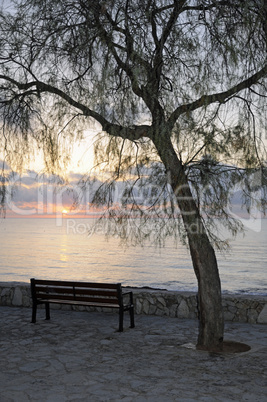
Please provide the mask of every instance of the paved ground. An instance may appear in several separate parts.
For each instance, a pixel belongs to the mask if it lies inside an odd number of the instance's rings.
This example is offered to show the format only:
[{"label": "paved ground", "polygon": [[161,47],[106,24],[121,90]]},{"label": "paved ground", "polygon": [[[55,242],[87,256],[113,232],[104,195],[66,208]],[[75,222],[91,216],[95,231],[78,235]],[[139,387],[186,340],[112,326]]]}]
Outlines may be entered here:
[{"label": "paved ground", "polygon": [[125,329],[123,333],[116,332],[118,324],[118,315],[108,313],[93,313],[51,310],[51,321],[44,321],[44,310],[37,311],[37,324],[30,324],[31,310],[26,308],[0,307],[0,402],[19,401],[57,402],[70,401],[134,401],[138,402],[149,401],[187,401],[267,401],[267,327],[262,325],[236,324],[226,324],[226,339],[250,344],[252,348],[249,352],[236,355],[226,355],[212,354],[183,346],[185,344],[195,344],[197,337],[197,321],[153,316],[136,316],[136,328],[128,329],[128,316],[125,317]]}]

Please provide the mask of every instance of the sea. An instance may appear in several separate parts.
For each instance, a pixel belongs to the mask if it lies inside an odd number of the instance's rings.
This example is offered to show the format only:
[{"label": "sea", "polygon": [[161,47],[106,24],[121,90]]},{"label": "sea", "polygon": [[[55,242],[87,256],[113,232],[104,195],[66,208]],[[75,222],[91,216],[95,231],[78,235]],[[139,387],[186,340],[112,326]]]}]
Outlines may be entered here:
[{"label": "sea", "polygon": [[[156,247],[150,243],[143,246],[123,246],[117,237],[108,237],[100,231],[94,233],[90,232],[91,224],[90,219],[63,219],[59,224],[54,218],[6,218],[0,220],[0,282],[29,282],[30,278],[109,282],[120,282],[123,286],[136,287],[145,287],[181,291],[197,291],[197,284],[188,248],[180,243],[176,244],[173,239],[168,239],[164,247]],[[225,253],[217,252],[217,256],[222,286],[222,292],[228,294],[238,294],[267,295],[267,219],[262,219],[256,231],[250,228],[246,230],[245,235],[240,234],[230,241],[231,249]]]}]

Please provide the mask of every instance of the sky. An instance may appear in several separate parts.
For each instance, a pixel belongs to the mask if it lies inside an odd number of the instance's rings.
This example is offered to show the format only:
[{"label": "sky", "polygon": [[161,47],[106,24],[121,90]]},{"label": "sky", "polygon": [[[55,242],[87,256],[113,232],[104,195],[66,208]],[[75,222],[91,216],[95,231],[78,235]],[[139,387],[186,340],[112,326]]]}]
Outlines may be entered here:
[{"label": "sky", "polygon": [[[22,175],[15,174],[10,180],[8,185],[6,186],[7,190],[6,209],[5,213],[7,218],[48,218],[55,217],[59,222],[66,217],[89,218],[98,216],[103,210],[91,205],[93,191],[89,185],[81,186],[81,181],[90,175],[90,171],[94,165],[94,149],[93,142],[100,130],[98,126],[84,132],[84,138],[79,144],[75,144],[73,150],[71,160],[66,173],[67,181],[63,182],[61,177],[43,174],[44,168],[42,157],[40,155],[29,164]],[[235,207],[238,206],[238,217],[244,218],[244,215],[240,208],[240,199],[239,188],[237,188],[234,200]],[[116,188],[117,200],[122,193],[122,188],[119,183]],[[257,194],[256,197],[261,196]]]},{"label": "sky", "polygon": [[[89,194],[85,196],[79,183],[90,171],[94,165],[94,151],[93,144],[94,138],[97,133],[97,130],[89,130],[84,133],[84,139],[78,144],[74,145],[73,150],[67,172],[65,170],[64,175],[67,179],[63,184],[57,184],[63,179],[55,175],[51,175],[43,174],[44,168],[43,159],[41,155],[37,155],[26,167],[22,175],[16,174],[11,178],[7,187],[6,217],[30,217],[49,217],[59,215],[74,214],[78,216],[83,216],[86,208],[88,213],[88,200]],[[79,203],[74,207],[73,203],[79,199]]]}]

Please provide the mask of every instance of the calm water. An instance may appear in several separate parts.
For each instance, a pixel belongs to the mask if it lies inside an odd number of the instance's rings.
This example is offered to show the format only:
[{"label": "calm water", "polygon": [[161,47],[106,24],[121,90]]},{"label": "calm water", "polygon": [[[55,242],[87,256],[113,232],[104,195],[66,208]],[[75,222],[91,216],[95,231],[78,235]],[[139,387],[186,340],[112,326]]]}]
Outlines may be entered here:
[{"label": "calm water", "polygon": [[[86,235],[86,224],[91,225],[90,220],[76,220],[67,225],[68,220],[64,218],[62,227],[57,227],[54,219],[11,219],[0,220],[0,246],[1,250],[0,271],[0,281],[15,281],[28,282],[31,277],[73,280],[119,282],[126,286],[148,286],[173,290],[197,290],[197,285],[188,250],[180,244],[176,248],[171,240],[164,248],[156,249],[152,246],[122,248],[118,239],[112,238],[107,241],[102,234],[90,236]],[[260,232],[249,231],[245,237],[239,236],[232,244],[232,252],[224,256],[217,253],[223,292],[233,293],[267,294],[267,220],[262,220],[262,227]]]}]

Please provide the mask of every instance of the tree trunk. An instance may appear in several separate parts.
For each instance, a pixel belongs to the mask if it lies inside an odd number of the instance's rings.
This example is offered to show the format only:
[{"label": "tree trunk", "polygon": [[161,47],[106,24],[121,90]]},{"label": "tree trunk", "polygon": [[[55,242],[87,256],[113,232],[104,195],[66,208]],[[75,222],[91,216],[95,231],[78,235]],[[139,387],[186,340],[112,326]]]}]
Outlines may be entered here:
[{"label": "tree trunk", "polygon": [[[190,217],[183,213],[182,215],[188,237],[190,252],[194,269],[198,282],[198,300],[199,322],[198,347],[205,349],[221,350],[223,343],[224,325],[221,294],[221,285],[216,256],[213,248],[206,233],[205,228],[200,218],[198,212]],[[190,190],[188,186],[188,197]],[[183,207],[185,201],[183,201]]]},{"label": "tree trunk", "polygon": [[198,282],[198,296],[199,324],[198,347],[203,349],[212,350],[221,350],[223,343],[224,324],[222,307],[221,290],[221,286],[216,256],[213,248],[208,237],[196,204],[193,199],[189,185],[185,184],[186,178],[182,172],[183,179],[182,180],[183,184],[174,189],[176,196],[178,205],[181,212],[188,238],[190,251],[194,269]]},{"label": "tree trunk", "polygon": [[157,149],[166,168],[169,181],[176,197],[177,201],[183,220],[188,238],[190,251],[194,269],[198,282],[198,298],[199,320],[199,331],[197,347],[206,350],[221,350],[223,346],[224,323],[222,306],[221,291],[221,286],[216,256],[213,248],[211,244],[200,216],[200,212],[193,198],[184,169],[175,152],[171,143],[165,138]]}]

